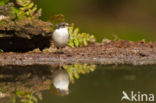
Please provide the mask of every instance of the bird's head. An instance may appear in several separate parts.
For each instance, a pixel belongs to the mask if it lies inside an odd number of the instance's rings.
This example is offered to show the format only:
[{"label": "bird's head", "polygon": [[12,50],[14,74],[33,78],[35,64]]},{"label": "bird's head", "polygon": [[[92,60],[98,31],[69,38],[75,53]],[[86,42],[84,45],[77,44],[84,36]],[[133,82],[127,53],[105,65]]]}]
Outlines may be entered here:
[{"label": "bird's head", "polygon": [[64,22],[59,24],[56,26],[57,29],[62,28],[67,28],[71,26],[67,23]]}]

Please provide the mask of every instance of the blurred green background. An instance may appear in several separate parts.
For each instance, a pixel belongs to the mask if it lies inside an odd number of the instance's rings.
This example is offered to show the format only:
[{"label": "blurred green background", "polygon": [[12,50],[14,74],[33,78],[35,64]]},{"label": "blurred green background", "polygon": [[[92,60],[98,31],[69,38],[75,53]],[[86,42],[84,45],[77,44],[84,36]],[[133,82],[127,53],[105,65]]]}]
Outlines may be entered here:
[{"label": "blurred green background", "polygon": [[155,30],[156,24],[156,0],[34,0],[43,11],[43,14],[41,18],[44,20],[48,20],[51,16],[58,14],[62,14],[66,16],[66,21],[70,23],[74,23],[76,27],[77,26],[81,28],[79,29],[84,32],[88,32],[95,35],[98,41],[101,41],[103,38],[114,39],[113,35],[117,35],[120,39],[124,39],[129,40],[136,41],[144,39],[148,41],[155,41],[156,39],[156,28]]}]

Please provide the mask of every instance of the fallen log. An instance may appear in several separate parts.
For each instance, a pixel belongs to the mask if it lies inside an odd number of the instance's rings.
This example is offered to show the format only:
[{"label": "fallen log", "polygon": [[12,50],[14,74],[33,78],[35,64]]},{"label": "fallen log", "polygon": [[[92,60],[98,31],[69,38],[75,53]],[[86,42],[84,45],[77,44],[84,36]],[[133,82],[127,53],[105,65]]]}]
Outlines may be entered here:
[{"label": "fallen log", "polygon": [[26,52],[34,49],[37,48],[44,49],[42,48],[50,47],[52,32],[52,25],[50,22],[46,22],[38,19],[32,18],[24,18],[20,20],[16,19],[16,16],[14,12],[14,5],[13,3],[9,3],[3,6],[0,6],[0,49],[2,49],[6,52],[10,51],[19,52]]},{"label": "fallen log", "polygon": [[156,64],[156,43],[147,43],[143,41],[139,42],[134,42],[122,40],[123,41],[110,41],[112,42],[97,44],[99,43],[92,44],[86,47],[78,48],[75,49],[69,48],[64,49],[64,53],[62,54],[57,54],[53,51],[45,52],[38,52],[18,53],[12,53],[14,52],[8,53],[0,53],[0,65],[33,65],[37,64],[41,65],[56,64],[60,64],[64,63],[65,64],[84,63],[93,64],[91,63],[98,64],[106,64],[104,65],[113,64],[126,64],[139,65]]}]

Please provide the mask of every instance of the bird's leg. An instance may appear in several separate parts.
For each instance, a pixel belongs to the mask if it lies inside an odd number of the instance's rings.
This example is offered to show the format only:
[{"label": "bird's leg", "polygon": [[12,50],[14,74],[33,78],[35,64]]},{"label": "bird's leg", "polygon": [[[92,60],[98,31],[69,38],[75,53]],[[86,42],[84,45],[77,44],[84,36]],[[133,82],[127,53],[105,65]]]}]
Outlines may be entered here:
[{"label": "bird's leg", "polygon": [[60,53],[60,47],[57,47],[57,53]]},{"label": "bird's leg", "polygon": [[59,52],[59,47],[57,47],[57,52]]},{"label": "bird's leg", "polygon": [[61,47],[61,51],[63,54],[63,47]]},{"label": "bird's leg", "polygon": [[63,47],[60,47],[60,53],[63,54],[64,52],[63,51]]},{"label": "bird's leg", "polygon": [[61,47],[57,47],[57,49],[56,53],[61,54],[63,53],[63,48]]}]

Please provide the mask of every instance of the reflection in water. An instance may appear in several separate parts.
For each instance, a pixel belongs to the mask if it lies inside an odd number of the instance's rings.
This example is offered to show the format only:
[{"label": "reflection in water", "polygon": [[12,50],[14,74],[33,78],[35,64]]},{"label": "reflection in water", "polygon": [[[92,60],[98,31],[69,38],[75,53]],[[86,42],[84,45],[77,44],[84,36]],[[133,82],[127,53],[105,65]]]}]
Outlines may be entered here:
[{"label": "reflection in water", "polygon": [[63,95],[68,95],[69,93],[69,85],[70,79],[67,71],[62,67],[58,69],[53,72],[53,77],[52,81],[53,85],[56,89],[56,92],[55,89],[53,90],[56,94],[60,95],[58,94]]},{"label": "reflection in water", "polygon": [[[156,77],[156,68],[155,70],[156,65],[149,66],[135,66],[123,65],[119,66],[115,69],[110,65],[108,66],[98,65],[95,72],[94,69],[95,65],[87,65],[85,64],[81,65],[76,64],[72,65],[63,65],[61,69],[58,69],[58,65],[48,66],[43,65],[38,66],[32,65],[34,66],[8,66],[0,67],[0,93],[1,97],[0,99],[0,103],[25,103],[20,101],[25,101],[33,103],[54,103],[52,102],[59,103],[78,103],[82,102],[89,103],[104,103],[102,102],[111,103],[121,103],[122,91],[126,91],[126,93],[133,91],[137,92],[139,91],[143,93],[151,93],[156,94],[156,82],[154,82]],[[69,74],[70,80],[69,90],[73,92],[71,94],[63,97],[61,96],[57,96],[54,90],[51,94],[52,89],[56,90],[53,84],[53,89],[52,87],[54,76],[58,77],[56,74],[62,73],[63,69],[63,75]],[[72,83],[71,76],[75,82],[75,84],[71,85]],[[80,78],[78,77],[81,76],[81,80],[75,80],[76,78]],[[79,75],[87,73],[90,74],[87,75]],[[94,71],[94,73],[90,73],[88,72]]]},{"label": "reflection in water", "polygon": [[78,79],[80,78],[80,74],[84,74],[89,73],[94,71],[96,67],[95,65],[79,64],[74,64],[72,65],[65,65],[62,67],[55,69],[55,71],[53,73],[53,85],[51,87],[54,94],[55,92],[55,94],[63,96],[64,95],[68,95],[69,93],[69,85],[70,81],[72,83],[74,83],[74,78]]},{"label": "reflection in water", "polygon": [[[13,99],[14,102],[12,103],[17,103],[19,99],[19,101],[21,103],[38,103],[38,99],[41,100],[42,100],[42,96],[41,93],[35,92],[33,90],[28,92],[24,91],[16,91],[15,97]],[[18,100],[15,99],[17,98]]]},{"label": "reflection in water", "polygon": [[81,64],[74,64],[72,65],[65,65],[64,67],[67,71],[69,73],[70,79],[71,82],[74,83],[74,78],[79,79],[80,75],[80,74],[84,74],[92,72],[96,69],[96,65]]},{"label": "reflection in water", "polygon": [[63,96],[69,94],[69,86],[70,82],[73,83],[74,83],[74,78],[78,79],[80,76],[80,74],[85,74],[95,70],[95,65],[79,64],[75,64],[73,65],[64,65],[60,67],[56,65],[42,65],[22,66],[6,66],[0,67],[0,103],[1,103],[2,100],[5,103],[37,103],[42,100],[42,93],[40,93],[44,90],[49,90],[53,92],[54,94]]},{"label": "reflection in water", "polygon": [[1,93],[0,99],[0,103],[37,103],[39,99],[40,100],[42,99],[42,95],[40,91],[47,89],[49,89],[48,85],[52,84],[51,83],[52,76],[51,71],[51,67],[46,65],[34,65],[32,66],[6,66],[0,67],[0,95]]}]

